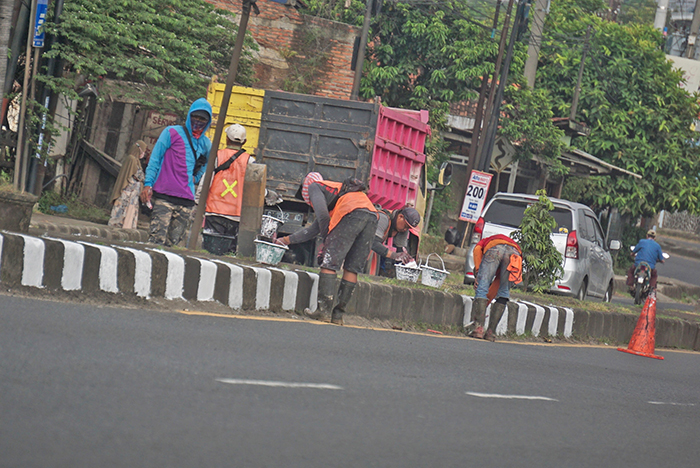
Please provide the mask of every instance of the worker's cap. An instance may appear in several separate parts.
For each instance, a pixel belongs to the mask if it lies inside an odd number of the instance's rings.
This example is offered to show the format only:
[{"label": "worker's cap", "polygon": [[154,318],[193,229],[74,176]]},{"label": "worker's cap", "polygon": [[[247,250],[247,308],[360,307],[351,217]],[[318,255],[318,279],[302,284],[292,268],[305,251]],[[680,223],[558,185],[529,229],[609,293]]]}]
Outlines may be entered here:
[{"label": "worker's cap", "polygon": [[210,120],[210,115],[207,111],[203,110],[194,110],[190,115],[191,118],[194,118],[209,122],[208,121]]},{"label": "worker's cap", "polygon": [[401,209],[400,214],[403,215],[406,222],[409,226],[409,231],[420,238],[420,233],[418,229],[418,226],[421,220],[419,212],[414,208],[408,206]]},{"label": "worker's cap", "polygon": [[651,229],[647,231],[647,236],[650,237],[655,238],[656,236],[656,231],[653,229]]},{"label": "worker's cap", "polygon": [[310,204],[309,199],[309,195],[308,190],[310,185],[313,183],[324,180],[321,174],[317,172],[310,172],[305,178],[302,184],[301,193],[302,191],[302,197],[304,201],[308,204]]},{"label": "worker's cap", "polygon": [[242,143],[246,141],[247,137],[246,128],[239,124],[234,124],[227,127],[225,131],[228,138],[229,139],[234,142]]}]

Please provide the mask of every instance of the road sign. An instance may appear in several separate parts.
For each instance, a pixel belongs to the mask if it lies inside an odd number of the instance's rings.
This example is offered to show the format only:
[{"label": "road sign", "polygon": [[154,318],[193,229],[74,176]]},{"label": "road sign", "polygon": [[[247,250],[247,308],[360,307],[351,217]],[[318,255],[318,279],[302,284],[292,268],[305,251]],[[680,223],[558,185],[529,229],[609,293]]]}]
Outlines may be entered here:
[{"label": "road sign", "polygon": [[461,220],[476,223],[482,212],[492,177],[492,175],[478,171],[472,171],[459,218]]},{"label": "road sign", "polygon": [[46,19],[48,4],[48,0],[37,0],[33,42],[33,47],[44,47],[45,34],[44,25]]}]

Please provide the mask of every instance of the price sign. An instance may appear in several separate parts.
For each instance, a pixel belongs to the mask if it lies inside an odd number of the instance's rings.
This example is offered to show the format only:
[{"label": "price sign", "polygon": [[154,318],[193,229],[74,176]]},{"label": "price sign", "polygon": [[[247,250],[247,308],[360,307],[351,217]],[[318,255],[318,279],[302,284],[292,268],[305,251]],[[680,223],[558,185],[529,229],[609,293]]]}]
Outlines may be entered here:
[{"label": "price sign", "polygon": [[459,219],[465,221],[476,223],[482,212],[492,177],[492,175],[478,171],[472,171],[462,207],[460,213]]}]

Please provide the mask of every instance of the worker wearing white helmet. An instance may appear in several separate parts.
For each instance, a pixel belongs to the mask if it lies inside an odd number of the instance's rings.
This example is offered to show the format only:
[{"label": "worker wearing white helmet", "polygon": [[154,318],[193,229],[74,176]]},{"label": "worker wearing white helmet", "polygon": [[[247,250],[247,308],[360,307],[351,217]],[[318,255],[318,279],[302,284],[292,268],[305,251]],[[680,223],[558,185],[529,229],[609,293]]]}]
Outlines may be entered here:
[{"label": "worker wearing white helmet", "polygon": [[[232,124],[225,129],[227,143],[226,148],[219,150],[217,154],[217,159],[206,204],[204,232],[223,235],[231,237],[231,246],[227,251],[236,251],[241,209],[242,194],[244,189],[245,175],[248,164],[252,163],[256,160],[244,150],[243,146],[247,140],[245,127],[239,124]],[[227,252],[212,252],[222,254]]]}]

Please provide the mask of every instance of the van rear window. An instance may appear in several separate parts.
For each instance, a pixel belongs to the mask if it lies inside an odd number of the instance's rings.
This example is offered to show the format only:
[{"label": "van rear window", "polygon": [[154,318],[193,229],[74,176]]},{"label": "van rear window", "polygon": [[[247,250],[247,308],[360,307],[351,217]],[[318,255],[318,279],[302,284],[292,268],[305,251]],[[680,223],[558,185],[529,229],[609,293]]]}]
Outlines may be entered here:
[{"label": "van rear window", "polygon": [[[485,221],[490,223],[502,225],[510,227],[519,228],[525,211],[529,203],[510,200],[494,200],[487,211],[483,216]],[[571,211],[563,208],[556,208],[550,212],[557,224],[553,231],[555,233],[564,232],[568,232],[572,230],[572,215]]]}]

